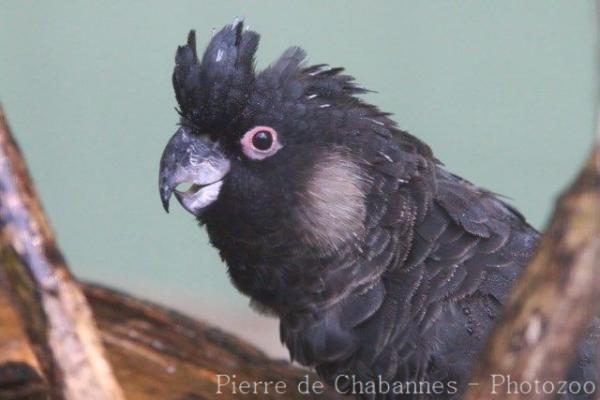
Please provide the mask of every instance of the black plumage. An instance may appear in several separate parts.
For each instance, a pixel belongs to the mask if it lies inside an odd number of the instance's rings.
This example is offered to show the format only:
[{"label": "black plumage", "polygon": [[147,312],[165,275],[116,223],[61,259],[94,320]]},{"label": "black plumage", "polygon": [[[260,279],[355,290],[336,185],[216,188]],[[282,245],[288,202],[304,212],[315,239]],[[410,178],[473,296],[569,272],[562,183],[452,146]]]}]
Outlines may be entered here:
[{"label": "black plumage", "polygon": [[[452,398],[465,381],[474,358],[498,316],[509,289],[534,250],[538,234],[515,209],[493,194],[445,170],[425,143],[398,128],[390,116],[355,96],[367,92],[340,68],[304,65],[305,52],[292,47],[276,62],[258,74],[254,70],[254,56],[260,36],[238,23],[226,27],[213,37],[201,61],[196,54],[194,34],[190,34],[187,45],[178,48],[173,81],[181,115],[181,136],[220,153],[224,160],[206,162],[207,167],[222,171],[217,178],[195,178],[188,165],[202,165],[203,155],[177,145],[177,157],[169,144],[161,162],[160,191],[166,207],[171,191],[184,181],[194,185],[186,192],[175,191],[181,203],[205,225],[212,242],[226,262],[233,284],[251,298],[256,307],[281,318],[281,337],[294,360],[316,369],[322,378],[346,391],[353,387],[341,374],[362,382],[378,378],[389,382],[439,381],[449,386],[437,397]],[[257,126],[275,130],[280,148],[263,159],[248,156],[244,136]],[[593,372],[591,361],[581,358],[571,377],[588,380]],[[419,397],[415,393],[400,395],[388,394],[386,398]],[[363,398],[376,398],[373,394],[363,393]]]}]

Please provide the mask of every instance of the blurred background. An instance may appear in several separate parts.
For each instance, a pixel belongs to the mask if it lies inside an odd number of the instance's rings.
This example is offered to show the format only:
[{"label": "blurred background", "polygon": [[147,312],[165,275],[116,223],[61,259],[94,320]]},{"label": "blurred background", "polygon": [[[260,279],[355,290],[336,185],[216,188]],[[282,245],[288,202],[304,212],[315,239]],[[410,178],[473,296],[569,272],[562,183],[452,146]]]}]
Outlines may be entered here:
[{"label": "blurred background", "polygon": [[161,208],[157,186],[158,161],[165,143],[176,129],[177,116],[171,82],[174,51],[192,28],[196,29],[201,52],[212,31],[239,16],[262,35],[257,63],[260,70],[292,44],[306,48],[310,62],[344,66],[363,86],[378,91],[365,98],[393,114],[399,125],[427,142],[450,170],[509,198],[537,228],[542,228],[558,192],[568,183],[585,156],[593,135],[597,87],[594,6],[592,1],[414,1],[314,1],[292,2],[260,1],[140,1],[118,2],[63,1],[45,2],[0,0],[0,100],[21,146],[65,254],[78,277],[115,287],[204,319],[247,338],[271,354],[282,357],[287,354],[279,343],[277,321],[257,315],[229,283],[226,270],[202,229],[176,204],[168,216]]}]

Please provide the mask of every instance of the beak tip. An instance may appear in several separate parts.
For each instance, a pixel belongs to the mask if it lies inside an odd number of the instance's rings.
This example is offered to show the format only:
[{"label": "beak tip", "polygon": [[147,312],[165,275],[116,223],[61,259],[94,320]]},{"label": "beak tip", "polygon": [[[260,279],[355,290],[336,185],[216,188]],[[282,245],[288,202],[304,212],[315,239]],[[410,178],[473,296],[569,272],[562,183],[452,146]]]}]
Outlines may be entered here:
[{"label": "beak tip", "polygon": [[168,212],[169,214],[169,199],[162,198],[161,200],[163,208],[167,214]]},{"label": "beak tip", "polygon": [[167,187],[161,187],[160,194],[161,201],[163,208],[167,214],[168,212],[169,214],[169,202],[171,195],[172,191]]}]

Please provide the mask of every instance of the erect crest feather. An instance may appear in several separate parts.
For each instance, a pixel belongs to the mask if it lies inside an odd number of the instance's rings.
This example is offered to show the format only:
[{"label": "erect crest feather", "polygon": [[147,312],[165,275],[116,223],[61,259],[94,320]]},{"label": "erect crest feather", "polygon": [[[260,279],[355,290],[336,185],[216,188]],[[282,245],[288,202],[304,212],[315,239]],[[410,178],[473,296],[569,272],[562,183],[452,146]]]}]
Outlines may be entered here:
[{"label": "erect crest feather", "polygon": [[242,110],[254,84],[254,57],[259,41],[259,35],[255,32],[244,29],[243,21],[236,21],[232,24],[226,26],[214,35],[209,43],[201,61],[198,57],[196,47],[195,32],[191,31],[188,36],[187,44],[178,48],[175,58],[175,66],[173,74],[173,83],[176,96],[184,122],[190,123],[205,130],[209,130],[225,121],[233,119]]}]

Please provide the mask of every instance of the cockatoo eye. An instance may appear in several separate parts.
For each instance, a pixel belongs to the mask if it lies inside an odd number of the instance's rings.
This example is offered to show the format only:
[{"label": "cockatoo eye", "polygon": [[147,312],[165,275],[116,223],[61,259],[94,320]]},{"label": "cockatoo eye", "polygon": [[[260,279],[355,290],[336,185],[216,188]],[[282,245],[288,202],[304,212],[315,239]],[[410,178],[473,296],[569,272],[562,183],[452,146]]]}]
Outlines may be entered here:
[{"label": "cockatoo eye", "polygon": [[252,138],[252,145],[258,150],[262,151],[266,151],[270,149],[273,143],[273,137],[270,131],[262,130],[255,133]]},{"label": "cockatoo eye", "polygon": [[278,139],[277,133],[273,128],[266,126],[256,126],[245,133],[242,138],[241,141],[242,150],[245,155],[254,160],[262,160],[275,154],[282,146]]}]

